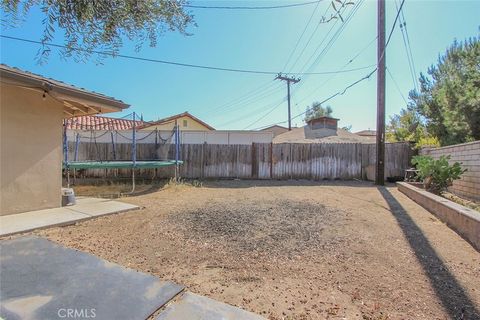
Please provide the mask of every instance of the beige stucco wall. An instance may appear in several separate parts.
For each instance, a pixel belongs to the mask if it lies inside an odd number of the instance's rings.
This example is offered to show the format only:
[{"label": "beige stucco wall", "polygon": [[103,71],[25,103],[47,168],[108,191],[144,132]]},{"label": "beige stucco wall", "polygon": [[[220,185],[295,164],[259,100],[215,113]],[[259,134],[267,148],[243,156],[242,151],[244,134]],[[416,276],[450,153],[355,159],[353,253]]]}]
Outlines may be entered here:
[{"label": "beige stucco wall", "polygon": [[42,100],[42,93],[28,89],[16,87],[2,83],[0,87],[0,201],[0,215],[4,215],[47,208],[57,207],[61,206],[61,197],[62,131],[63,108],[61,104],[48,96]]},{"label": "beige stucco wall", "polygon": [[[181,131],[210,131],[210,129],[206,127],[202,124],[187,116],[182,116],[184,117],[181,117],[176,120],[179,126]],[[156,127],[159,130],[173,130],[173,129],[175,125],[175,121],[173,121],[165,124],[155,125],[142,129],[143,130],[155,130]],[[187,126],[184,126],[184,121],[185,119],[187,123]]]}]

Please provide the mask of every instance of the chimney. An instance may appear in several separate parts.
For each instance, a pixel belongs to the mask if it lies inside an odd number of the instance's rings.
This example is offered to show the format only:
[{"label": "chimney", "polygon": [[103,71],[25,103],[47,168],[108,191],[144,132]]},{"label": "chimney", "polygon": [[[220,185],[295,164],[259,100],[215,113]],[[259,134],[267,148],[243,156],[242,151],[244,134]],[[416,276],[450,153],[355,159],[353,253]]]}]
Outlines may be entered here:
[{"label": "chimney", "polygon": [[307,122],[308,125],[311,130],[326,129],[337,131],[338,125],[338,121],[339,119],[323,116],[320,117],[312,119]]}]

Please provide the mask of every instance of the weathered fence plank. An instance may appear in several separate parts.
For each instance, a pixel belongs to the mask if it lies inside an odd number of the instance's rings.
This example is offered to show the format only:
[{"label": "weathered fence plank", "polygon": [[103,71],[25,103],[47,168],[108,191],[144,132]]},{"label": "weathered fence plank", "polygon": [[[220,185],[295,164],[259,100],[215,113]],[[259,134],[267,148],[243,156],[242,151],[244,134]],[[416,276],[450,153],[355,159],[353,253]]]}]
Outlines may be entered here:
[{"label": "weathered fence plank", "polygon": [[[249,145],[183,144],[180,149],[180,158],[184,162],[179,171],[182,177],[195,179],[210,178],[244,178],[267,179],[309,179],[313,180],[330,179],[364,179],[373,180],[375,172],[375,144],[340,143],[336,144],[287,144],[254,143]],[[131,160],[131,145],[126,143],[113,145],[109,143],[80,143],[76,160]],[[409,167],[412,154],[412,149],[408,143],[394,143],[386,145],[386,162],[385,167],[386,177],[402,176],[405,169]],[[173,145],[146,143],[139,143],[137,147],[137,160],[175,159],[175,150]],[[87,170],[78,170],[74,173],[80,177],[110,178],[121,177],[129,177],[132,169],[89,169]],[[143,169],[137,171],[137,176],[147,178],[167,178],[173,176],[174,168],[166,168],[157,169]],[[69,142],[69,160],[74,160],[75,153],[74,142]]]}]

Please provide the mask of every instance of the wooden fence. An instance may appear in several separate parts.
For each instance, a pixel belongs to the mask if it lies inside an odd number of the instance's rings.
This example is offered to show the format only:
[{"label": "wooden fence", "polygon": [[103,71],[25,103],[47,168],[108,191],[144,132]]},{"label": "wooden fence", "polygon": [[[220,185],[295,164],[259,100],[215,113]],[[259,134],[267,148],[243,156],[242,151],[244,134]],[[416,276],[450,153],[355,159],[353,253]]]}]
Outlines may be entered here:
[{"label": "wooden fence", "polygon": [[[336,144],[259,144],[247,145],[185,144],[180,147],[181,160],[185,162],[180,168],[181,177],[198,179],[207,178],[282,179],[309,179],[313,180],[330,179],[354,179],[373,180],[375,172],[375,144],[340,143]],[[131,160],[131,144],[117,144],[114,151],[112,145],[107,143],[84,143],[79,146],[76,160]],[[410,166],[410,160],[413,153],[409,143],[394,143],[386,145],[385,177],[403,176],[404,170]],[[137,144],[137,160],[174,159],[174,145],[156,147],[155,144]],[[89,178],[93,177],[102,178],[129,177],[131,173],[130,169],[90,169],[76,171],[77,177]],[[145,169],[137,170],[136,176],[146,178],[165,178],[173,176],[173,167],[158,169]],[[69,143],[69,160],[74,158],[74,143]]]}]

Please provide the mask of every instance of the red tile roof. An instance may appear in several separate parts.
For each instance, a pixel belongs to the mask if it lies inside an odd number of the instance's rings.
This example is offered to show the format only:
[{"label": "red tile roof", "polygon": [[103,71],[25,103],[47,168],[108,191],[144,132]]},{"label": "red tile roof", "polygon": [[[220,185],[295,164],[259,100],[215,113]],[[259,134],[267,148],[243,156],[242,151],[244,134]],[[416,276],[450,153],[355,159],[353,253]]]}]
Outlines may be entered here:
[{"label": "red tile roof", "polygon": [[[91,116],[87,115],[85,116],[80,116],[66,119],[67,123],[67,129],[70,130],[127,130],[133,128],[134,121],[132,120],[117,118],[98,116]],[[135,126],[138,127],[144,125],[144,121],[135,121]]]}]

